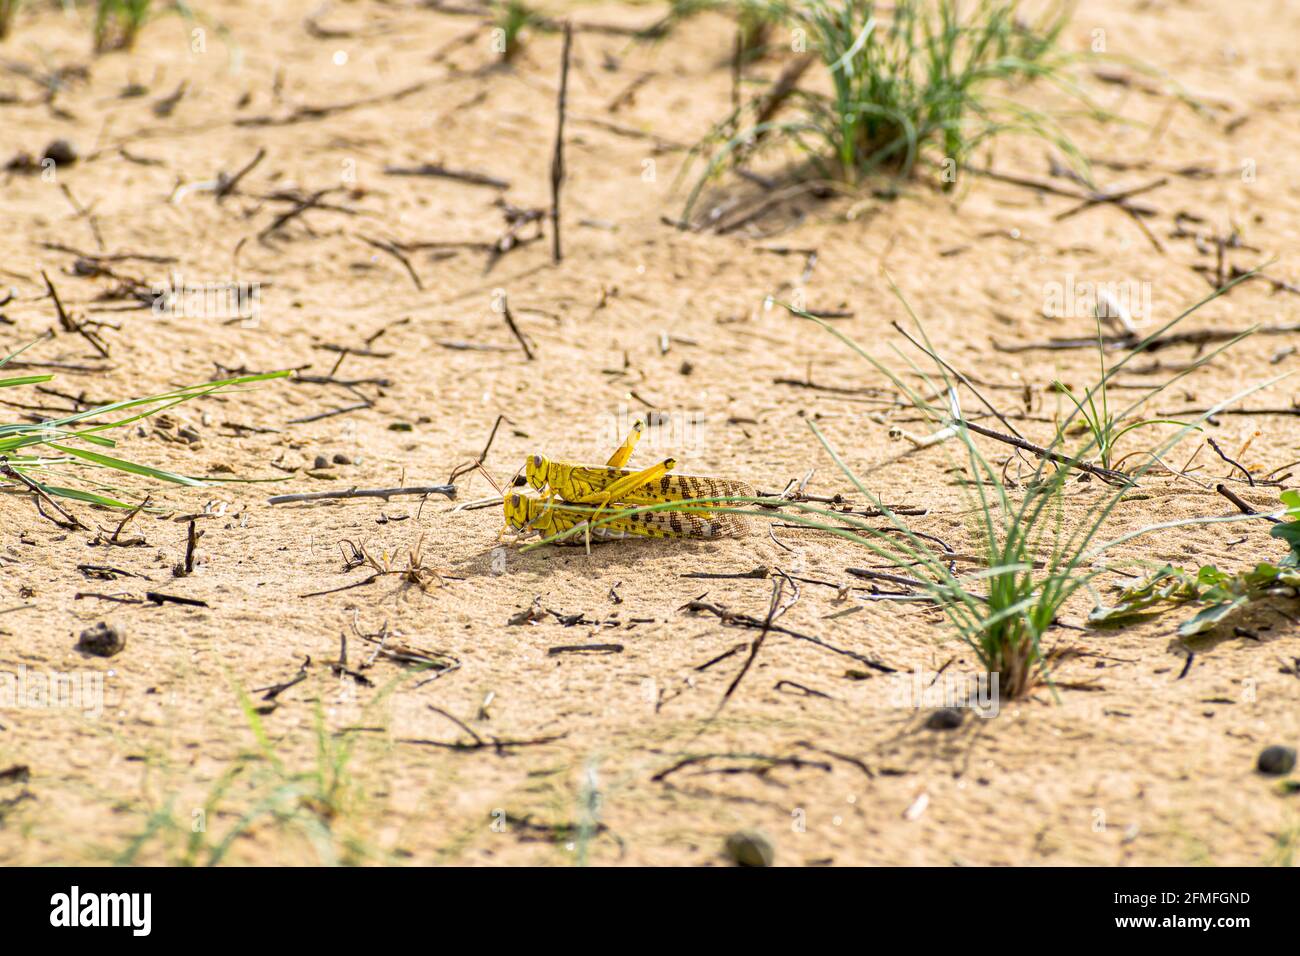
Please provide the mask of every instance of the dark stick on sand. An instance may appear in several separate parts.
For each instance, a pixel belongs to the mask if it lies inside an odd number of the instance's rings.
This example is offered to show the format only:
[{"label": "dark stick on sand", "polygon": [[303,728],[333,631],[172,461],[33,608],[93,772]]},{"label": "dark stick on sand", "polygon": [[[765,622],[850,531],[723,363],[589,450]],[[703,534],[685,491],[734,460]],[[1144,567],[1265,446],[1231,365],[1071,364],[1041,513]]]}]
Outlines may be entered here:
[{"label": "dark stick on sand", "polygon": [[567,91],[572,35],[572,25],[567,20],[564,25],[564,36],[561,74],[557,108],[558,112],[557,131],[551,169],[551,180],[552,202],[550,216],[552,223],[552,249],[553,261],[557,263],[562,260],[562,251],[560,233],[560,193],[565,174],[563,151],[564,126],[567,100]]},{"label": "dark stick on sand", "polygon": [[197,524],[195,520],[191,519],[188,525],[184,563],[184,571],[187,575],[193,573],[195,565],[195,555],[198,539],[201,535],[197,530]]},{"label": "dark stick on sand", "polygon": [[26,475],[11,468],[7,458],[0,457],[0,475],[15,479],[20,482],[30,490],[37,500],[37,507],[40,511],[40,504],[42,500],[51,506],[60,516],[69,528],[73,529],[86,530],[86,526],[70,512],[61,506],[37,483],[29,479]]},{"label": "dark stick on sand", "polygon": [[453,471],[449,477],[447,484],[452,485],[459,476],[482,466],[492,446],[501,423],[505,420],[505,416],[499,414],[492,428],[484,448],[478,457],[468,462],[458,466]]},{"label": "dark stick on sand", "polygon": [[1132,484],[1134,479],[1122,472],[1093,465],[1034,444],[1012,435],[1003,434],[987,428],[965,419],[959,423],[968,430],[992,439],[1000,441],[1031,453],[1037,456],[1095,476],[1109,483]]},{"label": "dark stick on sand", "polygon": [[[502,302],[502,312],[505,322],[525,353],[527,360],[532,361],[535,355],[526,338],[520,330],[508,305],[508,301],[503,295]],[[557,250],[556,261],[559,261],[558,250],[558,237],[557,239]]]},{"label": "dark stick on sand", "polygon": [[41,270],[41,276],[47,288],[48,295],[55,307],[60,324],[65,330],[81,335],[104,359],[110,357],[109,350],[96,334],[85,328],[84,324],[75,322],[66,311],[54,286],[45,271]]},{"label": "dark stick on sand", "polygon": [[456,490],[454,485],[435,485],[381,489],[350,489],[343,491],[332,491],[275,496],[268,499],[269,504],[276,504],[322,500],[375,497],[387,500],[392,497],[400,496],[441,494],[454,499]]},{"label": "dark stick on sand", "polygon": [[373,239],[362,235],[357,237],[372,247],[387,253],[400,262],[418,290],[423,291],[424,287],[418,274],[409,259],[394,242]]},{"label": "dark stick on sand", "polygon": [[1225,462],[1231,465],[1242,473],[1245,477],[1249,485],[1253,487],[1255,483],[1253,476],[1248,469],[1247,469],[1238,462],[1227,455],[1213,438],[1207,438],[1206,441],[1215,453]]},{"label": "dark stick on sand", "polygon": [[241,180],[259,164],[266,155],[266,148],[259,148],[254,157],[244,166],[231,176],[221,171],[218,176],[218,185],[215,191],[216,202],[221,203],[226,197],[234,192]]},{"label": "dark stick on sand", "polygon": [[1262,514],[1220,482],[1215,486],[1215,491],[1233,503],[1244,515],[1255,516],[1273,523],[1282,523],[1280,519],[1267,514]]},{"label": "dark stick on sand", "polygon": [[386,175],[399,176],[418,176],[440,178],[457,181],[471,185],[482,186],[502,190],[508,190],[511,184],[504,179],[475,171],[454,169],[435,163],[424,163],[416,166],[386,166],[384,171]]}]

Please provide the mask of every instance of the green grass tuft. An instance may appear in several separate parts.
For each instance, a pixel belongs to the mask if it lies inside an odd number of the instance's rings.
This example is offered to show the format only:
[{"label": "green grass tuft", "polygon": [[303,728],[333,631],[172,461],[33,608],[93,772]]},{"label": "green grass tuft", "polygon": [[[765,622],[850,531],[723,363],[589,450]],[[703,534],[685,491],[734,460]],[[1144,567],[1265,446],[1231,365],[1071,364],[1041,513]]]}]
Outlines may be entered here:
[{"label": "green grass tuft", "polygon": [[142,28],[151,17],[151,0],[98,0],[94,24],[94,47],[96,54],[121,49],[132,50]]},{"label": "green grass tuft", "polygon": [[794,50],[815,55],[826,72],[821,79],[831,91],[795,89],[784,92],[799,114],[790,120],[775,119],[775,104],[761,101],[753,116],[732,115],[717,126],[720,134],[700,147],[713,153],[687,204],[687,214],[704,184],[717,172],[747,160],[761,144],[783,144],[805,152],[820,178],[855,183],[880,170],[909,176],[924,158],[939,166],[945,187],[950,189],[975,149],[1006,133],[1028,134],[1051,142],[1087,176],[1087,160],[1051,116],[1014,99],[1014,88],[1037,79],[1055,84],[1094,115],[1102,116],[1070,78],[1068,67],[1082,55],[1063,52],[1057,43],[1072,14],[1072,3],[1055,2],[1034,23],[1024,20],[1019,0],[982,0],[970,6],[951,0],[899,0],[890,6],[870,0],[806,0],[790,3],[767,2],[765,18],[790,28]]},{"label": "green grass tuft", "polygon": [[535,10],[522,0],[505,0],[496,4],[493,25],[495,31],[500,31],[501,57],[505,63],[512,63],[522,48],[522,34],[525,29],[541,25],[545,20]]},{"label": "green grass tuft", "polygon": [[[252,384],[289,376],[286,370],[225,379],[182,388],[150,396],[113,403],[37,423],[0,424],[0,467],[48,496],[68,498],[111,508],[128,508],[133,506],[105,493],[103,482],[90,482],[86,476],[87,469],[101,469],[180,485],[201,486],[206,482],[173,472],[133,462],[95,449],[114,449],[116,442],[103,434],[130,425],[193,398],[221,393]],[[54,375],[40,374],[0,379],[0,390],[51,381]],[[87,487],[80,489],[50,484],[45,476],[64,474]],[[25,348],[0,359],[0,369],[23,352]]]}]

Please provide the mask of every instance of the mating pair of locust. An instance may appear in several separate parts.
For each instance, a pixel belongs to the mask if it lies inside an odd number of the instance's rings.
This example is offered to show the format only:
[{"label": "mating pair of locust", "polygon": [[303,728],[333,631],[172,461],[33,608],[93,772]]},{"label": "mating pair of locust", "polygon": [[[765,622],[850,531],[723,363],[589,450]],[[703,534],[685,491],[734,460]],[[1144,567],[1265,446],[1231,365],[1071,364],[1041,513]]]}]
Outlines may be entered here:
[{"label": "mating pair of locust", "polygon": [[[585,532],[584,539],[604,540],[632,537],[710,537],[743,536],[749,532],[748,521],[742,514],[712,509],[729,505],[716,499],[755,496],[754,489],[743,481],[673,473],[676,462],[671,457],[640,471],[625,467],[645,426],[638,420],[629,435],[604,467],[549,460],[539,455],[529,456],[525,470],[526,483],[543,494],[539,497],[507,492],[503,502],[507,528],[519,532],[537,532],[547,537],[576,530]],[[609,517],[609,510],[679,502],[685,505],[698,500],[701,510],[664,510]],[[577,544],[576,536],[567,540]]]}]

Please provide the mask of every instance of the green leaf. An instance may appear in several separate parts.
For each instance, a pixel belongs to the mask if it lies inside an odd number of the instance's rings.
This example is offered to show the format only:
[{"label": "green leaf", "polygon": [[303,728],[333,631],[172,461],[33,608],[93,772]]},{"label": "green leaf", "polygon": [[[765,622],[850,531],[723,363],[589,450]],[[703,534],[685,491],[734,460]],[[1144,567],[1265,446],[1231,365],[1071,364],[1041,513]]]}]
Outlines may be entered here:
[{"label": "green leaf", "polygon": [[61,497],[110,508],[129,509],[136,506],[109,497],[89,492],[52,485],[42,485],[43,489],[52,496]]},{"label": "green leaf", "polygon": [[1283,564],[1274,564],[1266,562],[1261,562],[1252,570],[1245,572],[1239,576],[1240,583],[1250,590],[1255,590],[1292,584],[1300,578],[1300,571]]},{"label": "green leaf", "polygon": [[174,473],[82,449],[78,449],[50,442],[48,446],[69,455],[88,462],[120,471],[174,483],[197,487],[205,486],[203,481]]},{"label": "green leaf", "polygon": [[1231,581],[1233,576],[1220,571],[1213,564],[1200,567],[1196,576],[1196,582],[1200,587],[1209,588],[1228,585]]},{"label": "green leaf", "polygon": [[1225,617],[1239,608],[1250,602],[1250,596],[1242,595],[1230,601],[1213,605],[1204,609],[1179,627],[1179,634],[1183,636],[1190,636],[1202,633],[1209,630]]},{"label": "green leaf", "polygon": [[1184,571],[1171,565],[1167,565],[1142,583],[1122,592],[1118,604],[1112,607],[1098,606],[1089,614],[1089,620],[1094,623],[1116,623],[1148,610],[1162,602],[1182,602],[1195,599],[1197,590]]},{"label": "green leaf", "polygon": [[41,374],[0,380],[0,388],[11,387],[41,383],[49,381],[53,379],[55,375],[49,374]]},{"label": "green leaf", "polygon": [[4,357],[0,359],[0,367],[4,366],[27,350],[43,340],[43,338],[39,338],[32,341]]},{"label": "green leaf", "polygon": [[1282,491],[1280,495],[1281,502],[1286,505],[1288,516],[1300,521],[1300,491],[1294,490]]},{"label": "green leaf", "polygon": [[[34,479],[40,469],[59,464],[82,463],[157,480],[194,487],[207,486],[206,481],[66,444],[75,442],[110,449],[117,447],[115,441],[98,433],[124,427],[185,401],[287,376],[293,373],[288,370],[239,376],[180,388],[150,396],[112,403],[76,412],[63,417],[32,424],[0,424],[0,454],[7,457],[12,467],[24,473],[48,494],[110,508],[129,508],[133,506],[106,494],[56,486],[47,486]],[[37,384],[55,378],[51,373],[0,379],[0,388]],[[57,451],[59,458],[49,454],[11,454],[20,449],[36,449],[41,446]],[[129,410],[130,415],[116,420],[94,423],[95,419]],[[35,342],[0,359],[1,368]]]},{"label": "green leaf", "polygon": [[1300,562],[1300,520],[1276,525],[1270,531],[1271,536],[1284,540],[1289,544],[1291,551],[1289,563],[1293,565]]}]

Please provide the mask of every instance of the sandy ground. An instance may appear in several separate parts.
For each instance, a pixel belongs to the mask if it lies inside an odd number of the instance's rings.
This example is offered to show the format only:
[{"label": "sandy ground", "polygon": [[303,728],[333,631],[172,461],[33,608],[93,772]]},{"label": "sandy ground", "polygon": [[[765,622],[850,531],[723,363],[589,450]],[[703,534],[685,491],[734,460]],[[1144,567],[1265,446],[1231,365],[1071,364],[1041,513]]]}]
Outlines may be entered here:
[{"label": "sandy ground", "polygon": [[[1207,108],[1080,72],[1091,95],[1131,123],[1067,125],[1096,168],[1108,188],[1169,180],[1143,196],[1160,249],[1113,204],[1058,220],[1073,200],[969,175],[954,196],[921,181],[822,202],[806,195],[726,232],[679,230],[685,151],[729,109],[731,29],[721,17],[696,18],[653,45],[586,28],[574,34],[560,265],[545,240],[521,244],[490,266],[483,248],[451,246],[409,253],[420,287],[393,256],[364,242],[493,243],[506,229],[501,200],[524,210],[547,207],[561,38],[533,30],[513,68],[498,65],[482,20],[401,3],[340,3],[307,28],[315,1],[206,3],[231,32],[237,55],[210,29],[196,54],[189,25],[171,16],[149,25],[134,53],[92,57],[87,26],[44,4],[0,48],[0,162],[66,138],[82,155],[54,178],[13,171],[0,180],[0,271],[16,297],[3,308],[0,342],[15,347],[57,325],[42,269],[75,315],[102,321],[108,359],[65,331],[23,357],[92,370],[60,370],[55,394],[9,388],[4,421],[206,381],[236,369],[295,368],[359,385],[281,382],[185,405],[121,435],[124,456],[195,475],[272,481],[149,489],[169,511],[139,517],[122,534],[138,546],[105,544],[118,516],[72,504],[91,531],[67,531],[40,517],[26,493],[0,494],[0,666],[103,683],[103,705],[0,711],[0,769],[25,764],[30,778],[0,777],[0,862],[221,861],[238,863],[721,864],[725,835],[746,827],[768,833],[780,864],[1264,864],[1295,840],[1300,807],[1253,767],[1264,745],[1300,743],[1300,682],[1283,667],[1300,655],[1296,605],[1260,609],[1192,643],[1177,639],[1177,612],[1119,631],[1082,630],[1090,600],[1073,600],[1050,641],[1078,652],[1057,669],[1063,684],[948,732],[925,729],[928,711],[899,700],[900,678],[865,665],[974,675],[978,664],[932,609],[869,599],[844,570],[880,562],[839,538],[782,528],[727,542],[608,544],[592,550],[498,548],[499,507],[455,511],[443,498],[267,505],[268,494],[441,483],[500,426],[486,463],[503,480],[530,454],[603,461],[631,416],[665,412],[634,460],[678,456],[681,471],[736,477],[773,492],[812,470],[811,493],[852,491],[807,427],[810,417],[887,502],[930,510],[908,521],[960,549],[974,547],[970,514],[945,447],[908,455],[890,427],[921,428],[849,391],[889,384],[833,338],[763,302],[798,296],[884,359],[904,313],[884,274],[896,281],[936,342],[1037,440],[1050,439],[1054,378],[1084,386],[1095,378],[1095,353],[995,350],[1093,330],[1087,314],[1044,316],[1045,289],[1071,278],[1150,283],[1152,328],[1206,294],[1216,252],[1174,235],[1177,212],[1203,217],[1188,229],[1243,238],[1227,261],[1300,282],[1296,66],[1300,11],[1282,0],[1083,3],[1066,40],[1082,50],[1104,29],[1108,50],[1168,71]],[[1300,365],[1295,336],[1258,335],[1155,400],[1156,411],[1203,408]],[[175,270],[191,283],[260,282],[260,321],[154,314],[104,296],[124,277],[159,285]],[[718,705],[741,666],[754,633],[680,610],[694,597],[762,617],[772,579],[692,579],[762,566],[810,579],[782,622],[839,650],[774,633],[723,710]],[[1281,555],[1262,521],[1169,530],[1126,546],[1129,557],[1236,568]],[[1116,510],[1111,536],[1155,522],[1234,512],[1209,486],[1233,471],[1203,447],[1188,480],[1152,477]],[[1294,415],[1224,415],[1206,432],[1261,476],[1300,457]],[[1300,321],[1300,296],[1252,281],[1196,313],[1189,330]],[[979,162],[1019,176],[1050,178],[1044,144],[1006,139]],[[127,649],[107,661],[77,652],[77,634],[104,619],[126,630]],[[354,544],[404,570],[418,548],[422,584],[394,574],[342,591],[372,574],[346,562]],[[378,636],[460,666],[432,679],[376,652]],[[429,161],[508,180],[508,189],[384,172]],[[578,23],[646,25],[657,7],[581,6]],[[1241,400],[1240,407],[1286,409],[1300,402],[1300,383],[1288,379]],[[293,204],[264,197],[289,189],[325,193],[322,207],[270,228]],[[204,511],[195,573],[176,577],[190,515]],[[264,148],[265,157],[220,204],[202,184],[237,171]],[[1098,482],[1071,486],[1067,515],[1085,517],[1106,495]],[[74,275],[77,253],[173,258],[103,260],[118,277]],[[207,607],[114,603],[148,590],[203,601]],[[724,178],[702,208],[754,195],[755,184]],[[496,309],[502,293],[536,356],[526,359]],[[66,79],[53,104],[16,66]],[[459,478],[460,503],[494,494],[481,475]],[[1275,507],[1277,487],[1231,486],[1259,508]],[[755,92],[782,67],[780,55],[746,71]],[[560,646],[617,643],[618,653],[555,652]],[[1195,355],[1185,346],[1158,353],[1167,368]],[[536,600],[551,615],[510,626]],[[304,115],[294,110],[359,102],[351,109]],[[353,674],[337,671],[342,634]],[[368,408],[295,424],[364,401]]]}]

